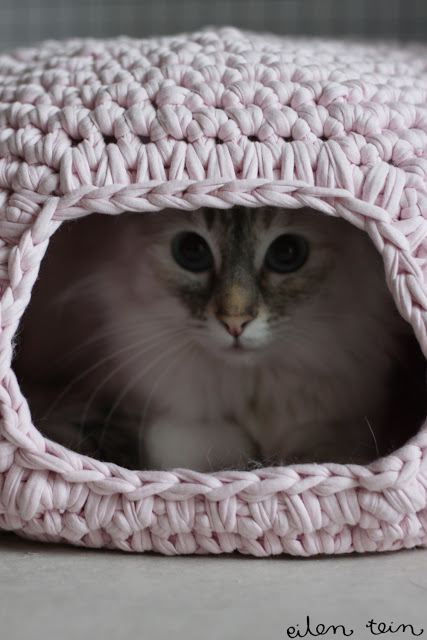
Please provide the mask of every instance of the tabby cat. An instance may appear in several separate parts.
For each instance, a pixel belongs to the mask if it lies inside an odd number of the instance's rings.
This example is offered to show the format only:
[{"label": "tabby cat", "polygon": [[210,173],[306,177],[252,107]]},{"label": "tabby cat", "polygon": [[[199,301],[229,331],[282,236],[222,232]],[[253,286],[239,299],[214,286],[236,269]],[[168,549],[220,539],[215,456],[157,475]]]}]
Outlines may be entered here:
[{"label": "tabby cat", "polygon": [[[409,324],[400,317],[386,284],[382,259],[367,235],[344,220],[311,210],[249,209],[237,207],[229,210],[201,209],[192,213],[168,209],[160,213],[126,214],[113,217],[96,214],[63,225],[53,237],[17,338],[15,369],[39,429],[49,437],[75,450],[130,467],[162,469],[185,467],[201,471],[318,461],[366,463],[397,444],[391,424],[400,411],[394,404],[393,381],[398,380],[399,398],[404,398],[404,382],[412,376],[407,393],[413,393],[414,367],[410,361],[418,347]],[[425,412],[424,399],[417,404],[411,400],[413,429],[417,429]]]}]

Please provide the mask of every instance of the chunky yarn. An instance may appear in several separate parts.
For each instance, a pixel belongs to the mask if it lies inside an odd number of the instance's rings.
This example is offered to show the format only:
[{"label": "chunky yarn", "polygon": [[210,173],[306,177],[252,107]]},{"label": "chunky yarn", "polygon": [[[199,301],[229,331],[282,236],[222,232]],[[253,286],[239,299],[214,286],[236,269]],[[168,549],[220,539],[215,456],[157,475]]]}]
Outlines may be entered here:
[{"label": "chunky yarn", "polygon": [[13,338],[28,300],[50,237],[63,221],[97,212],[111,215],[176,208],[251,206],[312,207],[327,215],[340,216],[368,233],[384,260],[387,282],[400,313],[412,326],[423,352],[427,356],[427,49],[421,46],[286,38],[224,29],[145,40],[125,38],[52,41],[0,55],[0,527],[30,538],[131,551],[156,551],[167,554],[240,552],[260,556],[283,553],[303,555],[390,550],[427,544],[427,422],[416,437],[392,454],[369,465],[309,464],[250,471],[203,474],[181,468],[170,472],[133,471],[85,457],[44,438],[32,424],[30,411],[12,370]]}]

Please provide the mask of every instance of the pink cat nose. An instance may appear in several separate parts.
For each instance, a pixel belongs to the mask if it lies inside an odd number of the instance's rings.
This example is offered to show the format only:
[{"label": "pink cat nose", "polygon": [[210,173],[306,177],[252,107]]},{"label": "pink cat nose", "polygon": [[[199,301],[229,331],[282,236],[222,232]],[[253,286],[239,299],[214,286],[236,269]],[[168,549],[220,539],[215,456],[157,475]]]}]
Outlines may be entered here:
[{"label": "pink cat nose", "polygon": [[240,336],[243,332],[247,324],[255,318],[251,315],[240,315],[234,316],[221,314],[217,314],[218,320],[224,325],[227,330],[232,336],[236,337]]}]

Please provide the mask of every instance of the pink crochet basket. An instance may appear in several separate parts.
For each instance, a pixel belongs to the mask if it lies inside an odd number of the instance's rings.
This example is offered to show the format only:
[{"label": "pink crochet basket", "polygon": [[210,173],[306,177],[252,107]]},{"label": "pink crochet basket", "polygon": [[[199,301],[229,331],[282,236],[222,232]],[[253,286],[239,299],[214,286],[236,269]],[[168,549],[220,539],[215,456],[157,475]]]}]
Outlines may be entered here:
[{"label": "pink crochet basket", "polygon": [[50,237],[63,221],[97,212],[113,215],[126,211],[156,211],[168,207],[180,209],[270,205],[291,208],[307,206],[346,220],[367,232],[383,258],[388,285],[401,315],[410,322],[425,356],[427,352],[427,48],[417,45],[376,44],[275,37],[224,28],[166,38],[52,41],[0,56],[0,355],[0,528],[34,539],[135,551],[157,551],[166,554],[241,552],[258,556],[283,553],[305,555],[389,550],[427,544],[427,421],[414,439],[391,455],[369,465],[311,464],[237,472],[203,474],[181,468],[171,472],[133,471],[85,457],[44,438],[32,424],[30,411],[11,368],[13,338],[27,303]]}]

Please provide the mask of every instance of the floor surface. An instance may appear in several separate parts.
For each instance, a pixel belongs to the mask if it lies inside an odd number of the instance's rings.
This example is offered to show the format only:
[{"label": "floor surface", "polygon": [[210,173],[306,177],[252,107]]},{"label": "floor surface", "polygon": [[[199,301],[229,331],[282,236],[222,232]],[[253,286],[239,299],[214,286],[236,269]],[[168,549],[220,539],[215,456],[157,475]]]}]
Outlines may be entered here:
[{"label": "floor surface", "polygon": [[[165,557],[155,554],[129,555],[121,552],[92,550],[28,542],[4,532],[0,537],[0,638],[11,640],[67,639],[84,638],[90,639],[193,640],[271,640],[322,635],[327,639],[348,637],[353,629],[352,640],[374,638],[381,629],[376,623],[384,622],[394,630],[402,623],[412,624],[414,635],[409,627],[380,635],[385,638],[427,637],[427,548],[383,554],[298,559],[287,556],[259,559],[237,555],[213,557]],[[328,626],[343,624],[347,635],[341,629]],[[311,635],[307,632],[307,615],[310,619]],[[370,628],[365,625],[374,620]]]}]

